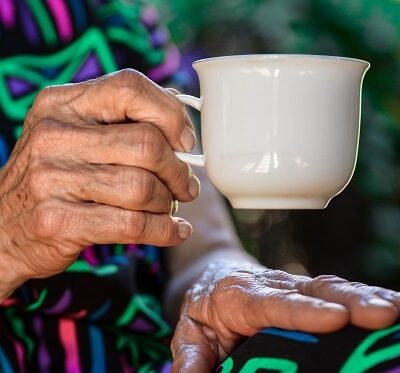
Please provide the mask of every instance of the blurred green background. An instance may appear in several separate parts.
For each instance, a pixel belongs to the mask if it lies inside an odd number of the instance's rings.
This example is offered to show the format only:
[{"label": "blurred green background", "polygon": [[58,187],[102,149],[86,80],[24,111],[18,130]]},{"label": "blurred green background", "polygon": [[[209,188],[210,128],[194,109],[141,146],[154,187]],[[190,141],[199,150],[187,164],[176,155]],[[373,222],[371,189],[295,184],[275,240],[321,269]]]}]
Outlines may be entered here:
[{"label": "blurred green background", "polygon": [[309,273],[313,275],[325,273],[334,273],[353,280],[378,284],[400,289],[400,117],[400,1],[386,0],[174,0],[167,1],[154,0],[154,5],[161,10],[162,17],[167,23],[173,39],[183,51],[188,74],[193,74],[189,64],[198,57],[253,53],[299,53],[347,56],[369,60],[371,67],[364,80],[360,150],[355,176],[346,190],[332,201],[325,211],[251,211],[231,210],[245,247],[270,267],[284,269],[294,273]]}]

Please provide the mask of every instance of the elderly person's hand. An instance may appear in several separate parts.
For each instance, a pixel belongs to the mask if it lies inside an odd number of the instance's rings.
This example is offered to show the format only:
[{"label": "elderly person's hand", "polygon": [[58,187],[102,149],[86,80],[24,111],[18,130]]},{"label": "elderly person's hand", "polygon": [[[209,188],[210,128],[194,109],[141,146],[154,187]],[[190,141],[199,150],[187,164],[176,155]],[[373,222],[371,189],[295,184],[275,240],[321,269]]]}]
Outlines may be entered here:
[{"label": "elderly person's hand", "polygon": [[199,182],[188,166],[175,157],[174,150],[191,150],[195,142],[193,127],[183,107],[169,91],[161,88],[136,71],[124,70],[98,79],[78,84],[50,87],[40,92],[26,118],[22,134],[8,162],[0,172],[0,300],[27,279],[46,277],[65,270],[74,261],[85,246],[97,243],[143,243],[165,246],[178,245],[191,234],[191,225],[183,219],[172,217],[171,210],[174,200],[190,201],[198,196]]},{"label": "elderly person's hand", "polygon": [[270,270],[256,264],[247,265],[221,260],[209,266],[201,278],[187,291],[174,337],[171,345],[174,358],[173,371],[177,373],[211,372],[216,365],[227,357],[246,336],[251,336],[260,329],[271,326],[311,332],[330,332],[341,328],[349,322],[357,326],[373,329],[387,326],[394,322],[399,315],[400,294],[390,290],[347,281],[334,276],[321,276],[314,279],[308,277],[291,275],[281,271]]}]

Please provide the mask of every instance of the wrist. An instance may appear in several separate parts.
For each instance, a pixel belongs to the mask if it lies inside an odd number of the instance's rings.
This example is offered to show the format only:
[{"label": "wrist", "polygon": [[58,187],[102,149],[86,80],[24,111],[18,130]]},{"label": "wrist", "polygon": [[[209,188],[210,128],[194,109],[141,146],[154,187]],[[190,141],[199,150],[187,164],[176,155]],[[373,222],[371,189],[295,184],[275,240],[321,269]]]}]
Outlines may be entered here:
[{"label": "wrist", "polygon": [[0,303],[4,301],[8,297],[20,286],[26,281],[20,276],[18,271],[16,267],[17,262],[13,256],[14,248],[12,243],[13,241],[7,233],[4,228],[0,227]]},{"label": "wrist", "polygon": [[[258,263],[256,259],[245,252],[244,250],[226,248],[213,251],[203,256],[187,267],[178,273],[173,274],[166,288],[164,295],[164,306],[167,318],[174,324],[178,319],[185,292],[196,283],[202,280],[204,275],[211,276],[215,279],[236,270],[244,270],[247,268],[253,271],[265,271],[267,268]],[[229,260],[225,258],[230,258]]]},{"label": "wrist", "polygon": [[[269,268],[264,266],[258,262],[252,257],[246,255],[246,257],[234,258],[236,257],[222,258],[217,258],[213,261],[210,261],[205,270],[216,279],[217,279],[235,271],[248,271],[252,273],[263,272]],[[200,280],[205,276],[203,275],[197,280]]]}]

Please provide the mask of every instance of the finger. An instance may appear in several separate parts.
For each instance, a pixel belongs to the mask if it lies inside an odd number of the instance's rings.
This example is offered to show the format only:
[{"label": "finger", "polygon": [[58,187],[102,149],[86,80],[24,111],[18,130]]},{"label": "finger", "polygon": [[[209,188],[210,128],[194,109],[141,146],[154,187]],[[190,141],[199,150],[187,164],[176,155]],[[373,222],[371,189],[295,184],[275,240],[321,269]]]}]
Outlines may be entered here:
[{"label": "finger", "polygon": [[[176,100],[180,102],[175,96],[180,94],[182,93],[178,90],[174,88],[165,88],[166,91],[170,94],[172,94],[172,97]],[[185,114],[186,121],[190,128],[195,132],[195,128],[193,124],[187,111],[185,110],[184,114]]]},{"label": "finger", "polygon": [[35,147],[35,151],[40,152],[44,146],[47,153],[67,159],[71,159],[78,163],[109,164],[129,166],[142,168],[155,174],[167,187],[173,194],[175,199],[185,202],[191,201],[198,196],[200,184],[188,165],[178,160],[173,151],[160,130],[154,126],[146,123],[100,126],[70,126],[54,121],[44,120],[37,124],[31,134]]},{"label": "finger", "polygon": [[375,294],[385,300],[388,301],[396,306],[399,311],[400,309],[400,293],[391,290],[380,288],[382,289],[376,290]]},{"label": "finger", "polygon": [[320,298],[330,302],[338,303],[347,307],[350,311],[351,317],[351,321],[354,325],[366,328],[373,329],[382,328],[391,325],[397,318],[399,314],[399,310],[396,305],[380,296],[378,291],[365,287],[356,287],[346,280],[335,276],[320,276],[314,279],[303,280],[299,285],[303,293],[307,295]]},{"label": "finger", "polygon": [[243,318],[247,318],[252,333],[267,326],[272,326],[294,330],[302,330],[310,332],[319,332],[323,333],[338,330],[345,326],[349,320],[349,316],[348,312],[344,307],[334,303],[330,303],[314,298],[305,296],[293,291],[288,291],[272,289],[263,289],[256,296],[256,301],[243,310]]},{"label": "finger", "polygon": [[182,318],[178,324],[171,344],[171,349],[173,358],[172,373],[212,372],[218,360],[218,349],[216,341],[209,341],[202,332],[202,328],[201,325],[188,318]]},{"label": "finger", "polygon": [[200,183],[188,165],[178,160],[176,156],[160,131],[155,126],[145,123],[138,123],[138,124],[114,126],[104,126],[98,132],[98,136],[93,137],[90,151],[84,152],[82,155],[83,160],[92,163],[108,163],[126,165],[144,168],[151,172],[156,174],[160,180],[164,182],[168,188],[179,201],[187,202],[191,201],[199,195],[200,189]]},{"label": "finger", "polygon": [[195,144],[195,134],[189,123],[183,105],[159,86],[137,71],[130,69],[126,69],[86,82],[53,87],[44,90],[37,97],[34,106],[39,111],[53,112],[55,106],[64,108],[62,113],[83,120],[87,123],[107,123],[142,122],[151,123],[158,127],[164,134],[171,146],[176,150],[191,151]]},{"label": "finger", "polygon": [[370,286],[362,283],[356,282],[351,282],[351,285],[356,288],[361,289],[365,294],[378,296],[390,302],[400,309],[400,293],[389,289],[383,288],[376,286]]},{"label": "finger", "polygon": [[[349,320],[348,310],[342,306],[299,294],[297,290],[283,290],[260,286],[255,288],[232,282],[226,286],[218,287],[212,295],[211,300],[205,298],[198,302],[192,303],[188,310],[188,316],[207,324],[212,319],[218,320],[231,331],[246,336],[251,336],[259,329],[272,326],[295,330],[302,330],[312,332],[330,332],[342,328]],[[213,308],[213,317],[209,318],[207,311],[211,301]]]},{"label": "finger", "polygon": [[[34,231],[41,239],[50,241],[57,240],[61,243],[69,242],[84,246],[92,244],[123,243],[139,243],[160,246],[176,246],[188,238],[192,231],[191,225],[182,219],[172,217],[167,214],[154,214],[146,212],[133,211],[115,207],[93,203],[75,203],[49,200],[51,201],[39,204],[35,211],[35,219],[33,219]],[[76,250],[74,244],[71,249]]]},{"label": "finger", "polygon": [[30,188],[34,196],[40,200],[45,200],[50,196],[71,201],[86,201],[109,205],[131,210],[144,211],[156,213],[171,213],[173,200],[171,192],[167,188],[154,174],[141,168],[125,166],[80,164],[65,161],[62,165],[57,166],[48,164],[35,169]]},{"label": "finger", "polygon": [[[100,163],[112,162],[118,164],[124,164],[144,168],[156,174],[166,185],[177,200],[185,202],[191,201],[199,195],[200,189],[200,183],[197,177],[193,173],[190,166],[178,160],[167,142],[158,129],[151,125],[142,123],[129,126],[123,126],[120,130],[111,125],[104,131],[104,135],[100,137],[99,142],[88,155],[87,159],[93,156],[93,160],[100,159]],[[120,146],[115,147],[115,141],[119,142]]]}]

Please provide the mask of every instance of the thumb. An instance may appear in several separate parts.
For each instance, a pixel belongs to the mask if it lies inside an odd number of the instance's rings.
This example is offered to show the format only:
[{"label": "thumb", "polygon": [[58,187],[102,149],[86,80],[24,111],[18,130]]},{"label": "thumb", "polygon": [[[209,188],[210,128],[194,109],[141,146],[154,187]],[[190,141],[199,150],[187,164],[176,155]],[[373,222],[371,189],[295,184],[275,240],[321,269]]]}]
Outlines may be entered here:
[{"label": "thumb", "polygon": [[176,328],[174,336],[171,344],[171,348],[173,357],[172,373],[209,373],[213,371],[218,360],[218,348],[216,342],[212,342],[202,333],[202,326],[191,319],[184,316],[179,322]]}]

